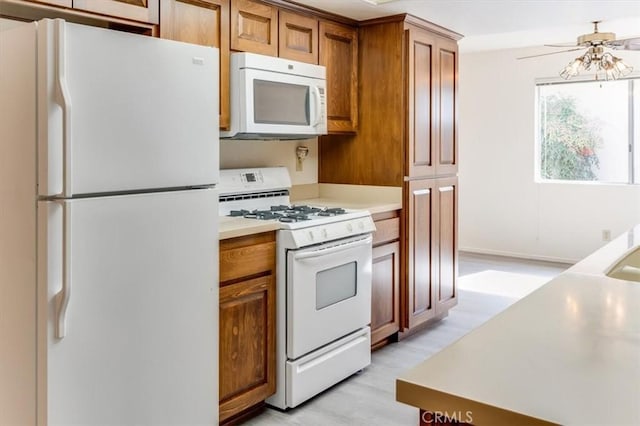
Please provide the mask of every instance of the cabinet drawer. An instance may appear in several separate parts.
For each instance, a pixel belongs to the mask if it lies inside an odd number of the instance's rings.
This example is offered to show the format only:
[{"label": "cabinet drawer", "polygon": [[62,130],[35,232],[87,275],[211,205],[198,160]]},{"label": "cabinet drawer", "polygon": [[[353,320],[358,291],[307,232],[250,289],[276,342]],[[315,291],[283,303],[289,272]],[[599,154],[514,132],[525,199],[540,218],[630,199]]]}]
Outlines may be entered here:
[{"label": "cabinet drawer", "polygon": [[376,230],[373,236],[373,246],[383,243],[399,239],[400,222],[398,218],[389,218],[391,219],[380,220],[375,222]]},{"label": "cabinet drawer", "polygon": [[275,242],[264,242],[266,243],[257,244],[220,251],[220,283],[222,283],[240,278],[249,276],[267,271],[272,271],[275,267]]}]

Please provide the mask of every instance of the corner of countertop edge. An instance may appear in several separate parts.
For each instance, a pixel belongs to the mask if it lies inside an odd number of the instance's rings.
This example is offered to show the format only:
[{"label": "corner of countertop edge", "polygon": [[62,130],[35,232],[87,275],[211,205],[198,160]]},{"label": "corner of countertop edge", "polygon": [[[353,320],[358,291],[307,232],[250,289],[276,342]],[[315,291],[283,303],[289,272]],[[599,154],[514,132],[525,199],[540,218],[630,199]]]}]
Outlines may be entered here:
[{"label": "corner of countertop edge", "polygon": [[557,423],[533,417],[502,408],[489,405],[433,389],[428,388],[401,377],[396,380],[396,401],[427,411],[450,416],[458,416],[457,420],[463,423],[470,423],[477,426],[488,425],[509,425],[530,426],[540,426],[559,425]]}]

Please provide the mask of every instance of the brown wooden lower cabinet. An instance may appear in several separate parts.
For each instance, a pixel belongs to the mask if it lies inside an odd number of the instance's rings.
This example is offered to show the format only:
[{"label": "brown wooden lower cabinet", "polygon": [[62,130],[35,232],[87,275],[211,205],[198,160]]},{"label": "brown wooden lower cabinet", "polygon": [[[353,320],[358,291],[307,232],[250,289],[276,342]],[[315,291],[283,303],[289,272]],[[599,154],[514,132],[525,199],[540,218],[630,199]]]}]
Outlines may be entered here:
[{"label": "brown wooden lower cabinet", "polygon": [[275,274],[275,233],[266,233],[220,241],[220,295],[219,404],[219,423],[224,423],[260,404],[275,391],[275,293],[276,289]]},{"label": "brown wooden lower cabinet", "polygon": [[458,181],[456,176],[439,178],[410,180],[406,185],[404,218],[405,224],[405,253],[406,281],[402,288],[401,300],[403,329],[410,330],[426,323],[433,319],[445,316],[450,308],[457,304],[457,270],[458,266],[457,243],[457,197]]},{"label": "brown wooden lower cabinet", "polygon": [[374,235],[372,261],[371,346],[377,348],[385,344],[389,338],[395,335],[399,330],[400,325],[399,308],[400,266],[399,221],[399,212],[391,212],[375,215],[374,219],[377,229]]}]

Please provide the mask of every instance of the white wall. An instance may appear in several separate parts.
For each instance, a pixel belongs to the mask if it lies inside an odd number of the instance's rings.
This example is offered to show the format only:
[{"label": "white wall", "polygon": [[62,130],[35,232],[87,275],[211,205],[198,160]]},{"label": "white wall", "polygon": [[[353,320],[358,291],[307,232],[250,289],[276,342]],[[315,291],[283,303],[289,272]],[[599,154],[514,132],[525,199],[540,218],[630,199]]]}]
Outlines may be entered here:
[{"label": "white wall", "polygon": [[[284,166],[288,168],[293,185],[318,183],[318,145],[317,138],[293,141],[262,141],[220,140],[220,165],[221,169],[252,167]],[[302,171],[296,171],[297,160],[296,153],[296,146],[305,146],[309,148],[308,156],[303,163]]]},{"label": "white wall", "polygon": [[[558,71],[581,52],[573,52],[516,61],[517,57],[552,51],[548,48],[539,47],[460,54],[459,90],[460,202],[459,248],[463,250],[563,261],[575,261],[585,256],[603,244],[602,230],[609,229],[613,237],[640,222],[640,185],[560,184],[534,183],[535,123],[535,78],[558,78]],[[615,53],[640,72],[640,52],[621,52]]]}]

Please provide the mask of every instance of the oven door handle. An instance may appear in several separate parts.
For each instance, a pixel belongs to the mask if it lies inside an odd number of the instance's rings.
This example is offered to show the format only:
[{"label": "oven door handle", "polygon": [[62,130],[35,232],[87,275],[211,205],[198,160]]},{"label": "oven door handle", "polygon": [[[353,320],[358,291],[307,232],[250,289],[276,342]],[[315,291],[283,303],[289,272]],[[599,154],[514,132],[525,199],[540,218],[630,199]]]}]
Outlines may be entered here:
[{"label": "oven door handle", "polygon": [[370,235],[365,238],[353,241],[348,242],[343,244],[333,245],[329,247],[325,248],[319,248],[312,251],[298,253],[293,256],[294,260],[298,260],[314,258],[331,254],[363,246],[371,246],[372,242],[372,236]]}]

